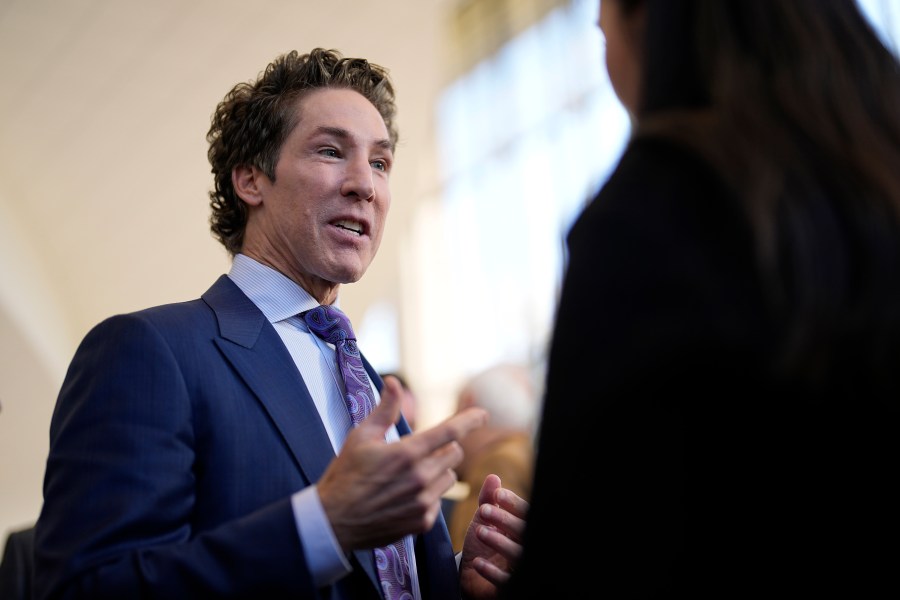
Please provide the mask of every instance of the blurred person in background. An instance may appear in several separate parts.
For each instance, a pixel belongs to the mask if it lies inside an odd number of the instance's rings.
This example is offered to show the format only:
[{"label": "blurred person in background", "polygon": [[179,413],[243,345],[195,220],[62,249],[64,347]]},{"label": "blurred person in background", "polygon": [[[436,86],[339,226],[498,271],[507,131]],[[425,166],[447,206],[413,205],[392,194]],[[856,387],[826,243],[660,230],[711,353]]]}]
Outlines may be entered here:
[{"label": "blurred person in background", "polygon": [[411,430],[416,430],[416,420],[418,408],[418,400],[417,396],[410,386],[405,376],[401,373],[397,371],[380,373],[378,374],[383,379],[390,377],[396,378],[400,385],[402,393],[401,398],[401,412],[405,418]]},{"label": "blurred person in background", "polygon": [[512,598],[612,598],[835,597],[895,597],[900,595],[900,490],[895,482],[900,460],[900,68],[853,0],[600,0],[599,25],[605,37],[607,70],[616,94],[633,118],[633,134],[613,174],[571,227],[567,240],[569,256],[551,344],[532,495],[521,560],[504,593]]},{"label": "blurred person in background", "polygon": [[34,549],[34,526],[28,526],[8,532],[6,539],[2,559],[0,563],[0,597],[4,600],[29,600],[33,597],[34,563],[33,557]]},{"label": "blurred person in background", "polygon": [[462,387],[457,398],[457,412],[462,412],[476,406],[487,411],[489,418],[485,425],[468,433],[459,440],[464,452],[463,459],[455,469],[459,479],[460,497],[447,507],[450,513],[449,527],[454,549],[461,549],[473,516],[478,508],[478,488],[488,474],[498,474],[504,487],[527,500],[530,495],[534,456],[534,433],[539,407],[531,372],[525,366],[511,363],[495,365],[471,377]]}]

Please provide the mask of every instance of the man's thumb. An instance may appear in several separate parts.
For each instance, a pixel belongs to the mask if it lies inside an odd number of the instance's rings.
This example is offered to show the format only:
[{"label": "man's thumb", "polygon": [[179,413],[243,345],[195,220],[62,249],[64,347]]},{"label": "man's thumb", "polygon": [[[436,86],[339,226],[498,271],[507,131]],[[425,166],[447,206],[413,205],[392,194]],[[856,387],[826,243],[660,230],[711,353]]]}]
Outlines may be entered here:
[{"label": "man's thumb", "polygon": [[392,376],[386,376],[384,379],[384,386],[381,392],[381,399],[379,403],[365,421],[365,423],[374,425],[380,427],[383,433],[400,419],[402,387],[398,379]]}]

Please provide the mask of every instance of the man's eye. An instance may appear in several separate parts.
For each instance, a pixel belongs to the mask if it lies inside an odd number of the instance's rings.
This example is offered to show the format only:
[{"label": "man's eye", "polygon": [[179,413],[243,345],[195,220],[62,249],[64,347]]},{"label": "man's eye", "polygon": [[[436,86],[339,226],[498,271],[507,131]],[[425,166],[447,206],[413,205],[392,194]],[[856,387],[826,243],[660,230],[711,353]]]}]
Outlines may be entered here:
[{"label": "man's eye", "polygon": [[335,149],[331,148],[325,148],[320,151],[321,154],[331,157],[337,157],[338,153]]},{"label": "man's eye", "polygon": [[371,163],[373,167],[379,170],[386,171],[387,169],[387,165],[385,161],[378,160]]}]

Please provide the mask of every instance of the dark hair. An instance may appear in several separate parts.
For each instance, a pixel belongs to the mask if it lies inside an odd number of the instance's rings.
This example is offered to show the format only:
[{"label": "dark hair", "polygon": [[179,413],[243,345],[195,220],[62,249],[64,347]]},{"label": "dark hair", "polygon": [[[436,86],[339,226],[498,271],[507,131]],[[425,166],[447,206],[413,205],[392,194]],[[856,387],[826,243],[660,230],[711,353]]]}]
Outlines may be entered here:
[{"label": "dark hair", "polygon": [[756,236],[760,274],[772,305],[788,326],[779,365],[812,380],[835,364],[836,358],[861,337],[875,341],[857,350],[869,364],[881,369],[897,349],[886,346],[900,331],[900,68],[853,0],[620,0],[626,14],[645,9],[644,78],[635,136],[664,134],[700,150],[719,169],[742,203]]},{"label": "dark hair", "polygon": [[320,88],[347,88],[357,91],[373,104],[384,120],[392,144],[396,147],[398,135],[394,122],[396,109],[394,90],[386,69],[361,58],[344,58],[338,51],[316,48],[306,55],[293,51],[278,57],[264,69],[256,81],[236,84],[216,107],[207,136],[209,144],[208,157],[214,177],[214,189],[209,192],[211,212],[210,223],[212,233],[225,247],[232,256],[242,249],[248,214],[247,207],[234,191],[231,178],[234,167],[244,165],[258,167],[274,182],[275,169],[283,143],[298,122],[297,100],[309,91]]},{"label": "dark hair", "polygon": [[389,371],[380,373],[379,372],[379,376],[383,379],[388,376],[392,376],[396,378],[400,384],[402,388],[407,389],[411,389],[404,375],[397,371]]}]

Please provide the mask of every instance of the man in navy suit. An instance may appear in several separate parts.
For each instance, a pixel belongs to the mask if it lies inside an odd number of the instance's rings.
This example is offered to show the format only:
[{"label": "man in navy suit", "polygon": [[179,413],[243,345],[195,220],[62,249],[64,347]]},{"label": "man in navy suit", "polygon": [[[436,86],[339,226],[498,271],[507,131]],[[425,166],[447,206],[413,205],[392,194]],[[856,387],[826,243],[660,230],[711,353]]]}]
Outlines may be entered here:
[{"label": "man in navy suit", "polygon": [[461,556],[454,555],[439,503],[463,454],[456,440],[486,420],[477,408],[455,416],[428,430],[412,434],[400,411],[399,383],[390,377],[383,382],[365,363],[380,403],[360,426],[351,426],[333,346],[312,335],[300,314],[319,305],[337,305],[340,284],[360,280],[378,250],[390,202],[389,178],[396,142],[394,93],[385,69],[368,62],[317,48],[308,54],[288,53],[271,62],[256,82],[237,84],[216,108],[208,135],[215,188],[210,193],[212,231],[233,257],[233,266],[200,299],[107,318],[86,335],[70,366],[53,415],[42,511],[36,526],[36,598],[274,598],[381,599],[373,549],[398,540],[407,545],[413,597],[425,599],[494,598],[518,556],[527,503],[489,475]]}]

